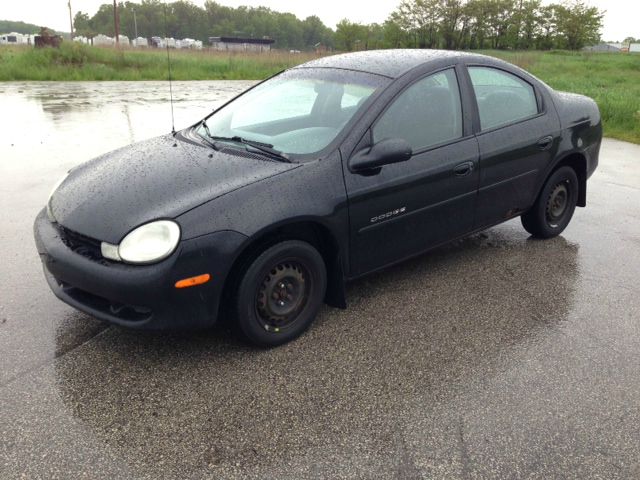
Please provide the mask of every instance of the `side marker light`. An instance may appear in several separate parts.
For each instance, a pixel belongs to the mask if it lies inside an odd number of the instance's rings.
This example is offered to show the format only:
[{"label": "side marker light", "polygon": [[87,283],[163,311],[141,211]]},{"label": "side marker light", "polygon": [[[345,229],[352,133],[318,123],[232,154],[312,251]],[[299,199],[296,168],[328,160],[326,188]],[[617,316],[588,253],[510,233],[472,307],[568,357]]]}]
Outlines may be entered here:
[{"label": "side marker light", "polygon": [[207,273],[208,274],[203,274],[196,276],[187,278],[180,280],[175,283],[175,288],[185,288],[195,286],[206,283],[210,280],[211,276]]}]

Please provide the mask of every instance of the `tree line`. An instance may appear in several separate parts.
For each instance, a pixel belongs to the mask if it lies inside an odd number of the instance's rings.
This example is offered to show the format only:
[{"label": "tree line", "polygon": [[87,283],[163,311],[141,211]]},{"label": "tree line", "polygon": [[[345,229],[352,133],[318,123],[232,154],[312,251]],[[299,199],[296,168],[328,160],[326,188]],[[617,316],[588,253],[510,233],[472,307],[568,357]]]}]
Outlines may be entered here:
[{"label": "tree line", "polygon": [[[120,33],[131,38],[135,36],[136,22],[138,36],[146,37],[157,36],[199,39],[206,43],[210,36],[269,37],[275,39],[275,48],[307,50],[318,44],[344,51],[380,48],[506,49],[577,49],[599,42],[604,12],[579,0],[562,3],[543,5],[540,0],[403,0],[384,23],[361,24],[343,20],[337,25],[335,31],[329,28],[315,15],[302,20],[290,13],[277,12],[265,7],[228,7],[209,0],[201,8],[187,0],[179,0],[166,4],[160,0],[142,0],[142,3],[119,2]],[[114,36],[113,4],[103,4],[94,16],[79,11],[74,18],[76,34],[90,37],[99,33]]]},{"label": "tree line", "polygon": [[[37,34],[40,32],[42,27],[37,25],[20,21],[0,20],[0,33],[9,33],[14,32],[24,34]],[[55,34],[64,34],[64,32],[57,32],[56,30]]]},{"label": "tree line", "polygon": [[403,0],[383,24],[360,25],[344,20],[337,25],[335,40],[336,47],[344,50],[380,48],[399,48],[403,47],[420,48],[467,49],[568,49],[575,50],[599,42],[604,12],[579,0],[557,4],[542,5],[541,0]]},{"label": "tree line", "polygon": [[[221,5],[211,0],[205,2],[204,7],[200,7],[186,0],[180,0],[165,4],[160,0],[142,0],[142,3],[119,2],[119,20],[120,34],[135,38],[136,23],[138,36],[149,38],[154,36],[197,39],[207,43],[210,36],[232,36],[257,38],[268,37],[276,41],[276,48],[291,49],[308,49],[319,43],[332,47],[334,32],[323,24],[317,16],[310,16],[303,20],[290,13],[277,12],[265,7],[254,8],[243,6],[236,8]],[[96,14],[91,17],[87,14],[80,11],[74,16],[74,26],[77,35],[92,37],[99,33],[114,36],[113,4],[102,4]]]}]

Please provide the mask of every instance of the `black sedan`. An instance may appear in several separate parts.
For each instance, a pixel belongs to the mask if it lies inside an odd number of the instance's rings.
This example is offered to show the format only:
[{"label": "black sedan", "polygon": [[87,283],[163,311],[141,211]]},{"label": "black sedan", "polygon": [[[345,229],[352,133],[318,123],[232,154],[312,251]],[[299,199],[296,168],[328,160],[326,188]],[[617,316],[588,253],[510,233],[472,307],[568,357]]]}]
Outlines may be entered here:
[{"label": "black sedan", "polygon": [[35,238],[50,288],[61,300],[100,319],[128,327],[151,328],[207,327],[226,317],[254,344],[279,345],[300,335],[314,319],[322,303],[346,308],[344,282],[412,257],[441,244],[519,216],[525,229],[534,237],[547,238],[560,234],[570,222],[576,206],[586,206],[586,182],[597,166],[602,133],[599,109],[589,97],[557,92],[523,70],[497,59],[473,54],[427,50],[388,50],[353,53],[322,58],[283,72],[251,88],[189,128],[111,152],[72,169],[58,185],[35,222]]}]

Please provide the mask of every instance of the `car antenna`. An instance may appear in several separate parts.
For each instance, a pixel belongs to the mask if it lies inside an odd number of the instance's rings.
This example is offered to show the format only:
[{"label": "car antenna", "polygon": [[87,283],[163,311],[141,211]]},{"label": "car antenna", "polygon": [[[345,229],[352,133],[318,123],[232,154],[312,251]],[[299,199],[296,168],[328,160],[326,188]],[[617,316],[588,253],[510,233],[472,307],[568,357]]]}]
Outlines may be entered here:
[{"label": "car antenna", "polygon": [[167,10],[167,5],[166,0],[164,2],[164,12],[165,34],[165,41],[167,54],[168,74],[170,96],[171,116],[172,128],[171,132],[174,137],[176,136],[173,104],[172,85],[172,74],[170,56],[169,50],[168,33]]}]

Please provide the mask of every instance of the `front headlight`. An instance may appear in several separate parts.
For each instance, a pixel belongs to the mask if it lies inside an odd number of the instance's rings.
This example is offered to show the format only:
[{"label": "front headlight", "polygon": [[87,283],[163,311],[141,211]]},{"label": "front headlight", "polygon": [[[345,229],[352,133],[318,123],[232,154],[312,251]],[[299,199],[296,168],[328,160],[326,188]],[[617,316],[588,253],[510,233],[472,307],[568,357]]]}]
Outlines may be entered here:
[{"label": "front headlight", "polygon": [[177,223],[169,220],[159,220],[141,226],[128,233],[117,247],[103,242],[101,246],[101,250],[104,257],[131,263],[141,264],[157,262],[171,255],[179,243],[180,237],[180,229]]}]

